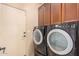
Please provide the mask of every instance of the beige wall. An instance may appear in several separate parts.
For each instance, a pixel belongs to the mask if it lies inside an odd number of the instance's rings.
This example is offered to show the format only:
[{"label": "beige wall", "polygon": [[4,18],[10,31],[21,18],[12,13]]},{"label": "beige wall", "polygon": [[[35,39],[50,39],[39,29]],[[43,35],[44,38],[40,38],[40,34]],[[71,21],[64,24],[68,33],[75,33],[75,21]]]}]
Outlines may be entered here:
[{"label": "beige wall", "polygon": [[27,42],[28,40],[27,44],[27,48],[26,46],[27,50],[26,51],[27,55],[34,55],[34,51],[33,48],[34,50],[33,43],[33,38],[32,33],[33,35],[33,30],[34,26],[38,26],[38,9],[34,7],[28,7],[30,8],[26,8],[26,13],[27,23],[26,21],[27,25],[27,30],[26,28],[27,36]]},{"label": "beige wall", "polygon": [[38,26],[38,7],[42,5],[43,4],[33,4],[29,3],[31,4],[25,4],[27,5],[24,9],[26,12],[26,24],[27,22],[26,29],[26,34],[27,32],[26,37],[27,35],[26,39],[27,37],[26,43],[26,47],[27,45],[26,50],[26,55],[30,56],[34,55],[34,51],[33,38],[33,28],[36,26]]}]

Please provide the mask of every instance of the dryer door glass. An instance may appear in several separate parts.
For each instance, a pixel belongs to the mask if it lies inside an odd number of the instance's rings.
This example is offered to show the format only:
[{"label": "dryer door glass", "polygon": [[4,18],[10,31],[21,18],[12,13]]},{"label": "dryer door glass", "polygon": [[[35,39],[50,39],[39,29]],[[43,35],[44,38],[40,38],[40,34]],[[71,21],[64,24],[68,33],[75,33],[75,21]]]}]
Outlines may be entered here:
[{"label": "dryer door glass", "polygon": [[63,30],[59,29],[55,29],[53,30],[52,30],[48,33],[47,38],[47,42],[50,49],[55,53],[60,55],[64,55],[69,53],[72,49],[73,45],[73,42],[71,38],[68,33]]},{"label": "dryer door glass", "polygon": [[65,36],[58,32],[55,32],[51,33],[49,40],[50,44],[52,47],[54,49],[58,51],[62,51],[66,49],[68,45],[68,43],[65,37]]},{"label": "dryer door glass", "polygon": [[33,40],[34,38],[34,43],[38,45],[42,43],[43,37],[42,32],[38,29],[36,29],[33,33],[33,38],[34,36]]}]

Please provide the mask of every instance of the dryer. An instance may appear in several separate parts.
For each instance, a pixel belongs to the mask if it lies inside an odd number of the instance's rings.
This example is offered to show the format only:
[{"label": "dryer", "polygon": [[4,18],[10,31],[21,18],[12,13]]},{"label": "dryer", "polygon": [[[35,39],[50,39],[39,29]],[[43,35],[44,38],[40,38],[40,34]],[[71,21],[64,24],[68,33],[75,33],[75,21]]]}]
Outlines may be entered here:
[{"label": "dryer", "polygon": [[47,55],[46,50],[46,39],[44,39],[45,33],[45,27],[43,26],[37,26],[39,27],[34,27],[33,34],[34,46],[34,52],[35,56],[46,56]]},{"label": "dryer", "polygon": [[59,24],[52,25],[47,27],[47,51],[49,56],[72,56],[79,55],[77,53],[78,49],[77,42],[78,44],[77,40],[78,42],[77,33],[77,22],[73,22],[69,23]]}]

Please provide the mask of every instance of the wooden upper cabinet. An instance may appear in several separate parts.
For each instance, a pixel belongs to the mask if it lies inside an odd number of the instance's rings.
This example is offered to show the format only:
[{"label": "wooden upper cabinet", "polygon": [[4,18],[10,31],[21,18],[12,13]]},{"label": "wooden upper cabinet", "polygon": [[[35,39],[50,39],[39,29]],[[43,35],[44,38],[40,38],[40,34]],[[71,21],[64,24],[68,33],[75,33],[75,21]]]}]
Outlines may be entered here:
[{"label": "wooden upper cabinet", "polygon": [[39,26],[49,25],[56,24],[60,24],[64,22],[68,22],[77,21],[79,18],[79,4],[75,3],[62,3],[64,4],[58,3],[54,3],[48,4],[50,3],[46,3],[44,4],[40,7],[39,7],[38,11],[39,9],[38,14],[39,14],[38,17],[39,17],[38,20],[39,18],[38,22]]},{"label": "wooden upper cabinet", "polygon": [[73,3],[65,3],[67,4],[62,4],[62,21],[65,22],[70,22],[78,20],[77,19],[77,4]]},{"label": "wooden upper cabinet", "polygon": [[43,4],[40,8],[39,6],[38,13],[38,25],[41,26],[50,25],[50,16],[51,18],[50,13],[50,4],[48,3]]},{"label": "wooden upper cabinet", "polygon": [[50,13],[50,4],[48,3],[46,3],[42,6],[44,6],[44,25],[50,25],[50,16],[51,18]]},{"label": "wooden upper cabinet", "polygon": [[61,8],[61,4],[59,3],[52,3],[51,6],[51,24],[57,24],[61,23],[62,19],[61,21],[61,10],[62,12]]},{"label": "wooden upper cabinet", "polygon": [[44,26],[44,6],[40,6],[42,7],[39,7],[38,12],[38,25],[40,26]]},{"label": "wooden upper cabinet", "polygon": [[77,5],[77,18],[79,22],[79,2]]}]

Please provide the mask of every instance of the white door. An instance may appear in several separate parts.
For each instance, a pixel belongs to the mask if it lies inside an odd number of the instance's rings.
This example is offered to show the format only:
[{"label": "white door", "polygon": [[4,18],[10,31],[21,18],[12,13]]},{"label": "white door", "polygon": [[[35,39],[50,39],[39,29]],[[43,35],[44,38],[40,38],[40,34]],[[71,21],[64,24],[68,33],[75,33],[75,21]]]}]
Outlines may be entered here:
[{"label": "white door", "polygon": [[65,55],[69,53],[69,51],[70,53],[73,47],[73,42],[71,37],[68,33],[63,30],[59,29],[54,29],[50,31],[47,36],[47,41],[48,45],[52,52],[53,52],[59,55]]},{"label": "white door", "polygon": [[26,42],[23,36],[23,34],[25,31],[25,24],[26,26],[25,22],[26,23],[25,19],[26,21],[25,17],[26,19],[24,11],[19,10],[15,8],[10,7],[5,5],[0,5],[0,47],[6,47],[5,52],[4,54],[2,52],[0,55],[23,55],[25,54],[25,42]]}]

